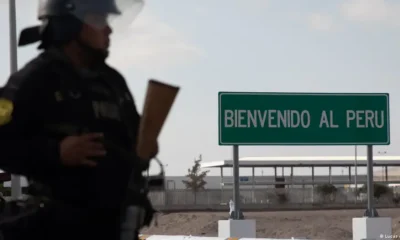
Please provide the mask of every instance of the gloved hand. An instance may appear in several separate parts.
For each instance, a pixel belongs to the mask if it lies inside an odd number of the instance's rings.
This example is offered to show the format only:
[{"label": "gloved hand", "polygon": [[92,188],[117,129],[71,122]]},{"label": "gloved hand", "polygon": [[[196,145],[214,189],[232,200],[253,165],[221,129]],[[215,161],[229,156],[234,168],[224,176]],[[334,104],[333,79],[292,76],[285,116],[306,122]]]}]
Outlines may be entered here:
[{"label": "gloved hand", "polygon": [[63,164],[67,166],[75,166],[84,165],[92,167],[96,166],[97,162],[90,160],[91,157],[103,157],[107,154],[104,145],[100,141],[103,137],[103,133],[89,133],[78,136],[68,136],[63,139],[60,144],[60,157]]}]

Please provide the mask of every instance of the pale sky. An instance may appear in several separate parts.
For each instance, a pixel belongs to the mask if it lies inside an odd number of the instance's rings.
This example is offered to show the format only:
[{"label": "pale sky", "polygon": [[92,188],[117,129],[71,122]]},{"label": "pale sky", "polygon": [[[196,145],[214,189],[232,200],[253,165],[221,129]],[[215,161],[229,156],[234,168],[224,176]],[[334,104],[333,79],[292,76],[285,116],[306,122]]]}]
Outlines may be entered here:
[{"label": "pale sky", "polygon": [[[184,175],[193,163],[194,158],[202,154],[204,161],[214,161],[232,158],[231,147],[219,147],[218,142],[218,101],[217,96],[219,91],[326,92],[382,92],[390,94],[391,134],[391,145],[376,147],[374,152],[386,151],[388,155],[400,155],[400,130],[397,123],[400,119],[400,108],[396,103],[400,101],[400,1],[394,0],[242,0],[148,0],[146,6],[131,27],[115,28],[109,63],[123,73],[136,100],[137,106],[141,113],[148,78],[153,78],[180,86],[181,90],[160,137],[160,159],[167,165],[167,175]],[[354,147],[287,147],[268,146],[264,147],[240,147],[240,157],[261,156],[291,156],[354,155]],[[8,1],[0,2],[0,26],[4,37],[0,39],[0,61],[2,68],[0,72],[0,83],[4,84],[9,74]],[[17,0],[18,14],[18,30],[36,23],[37,0]],[[19,49],[19,68],[37,54],[36,45]],[[360,147],[359,151],[363,156],[366,148]],[[212,174],[220,174],[216,169]]]}]

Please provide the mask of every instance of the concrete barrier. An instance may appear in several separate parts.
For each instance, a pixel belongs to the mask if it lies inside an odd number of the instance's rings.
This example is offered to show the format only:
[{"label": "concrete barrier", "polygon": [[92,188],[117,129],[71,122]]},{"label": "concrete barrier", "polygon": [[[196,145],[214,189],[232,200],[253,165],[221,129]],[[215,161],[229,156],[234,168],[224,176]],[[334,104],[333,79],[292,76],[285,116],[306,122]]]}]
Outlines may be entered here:
[{"label": "concrete barrier", "polygon": [[218,237],[225,238],[227,238],[233,236],[240,238],[256,238],[256,221],[251,219],[245,219],[239,220],[229,219],[227,220],[219,220],[218,223]]},{"label": "concrete barrier", "polygon": [[392,236],[392,218],[388,217],[362,217],[360,218],[353,218],[353,240],[374,239],[379,240],[377,239],[382,239],[396,238]]}]

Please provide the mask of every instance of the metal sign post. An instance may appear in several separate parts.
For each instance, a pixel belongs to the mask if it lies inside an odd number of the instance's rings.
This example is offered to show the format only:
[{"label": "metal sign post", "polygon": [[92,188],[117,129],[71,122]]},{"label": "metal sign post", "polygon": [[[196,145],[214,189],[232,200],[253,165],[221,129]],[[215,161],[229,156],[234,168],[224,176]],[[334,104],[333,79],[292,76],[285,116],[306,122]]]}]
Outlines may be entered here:
[{"label": "metal sign post", "polygon": [[233,194],[234,208],[235,210],[233,215],[235,220],[239,220],[240,218],[240,199],[239,180],[239,147],[238,145],[234,145],[233,148],[233,171],[234,185]]},{"label": "metal sign post", "polygon": [[368,144],[367,149],[367,188],[368,202],[367,209],[365,215],[369,217],[377,217],[375,213],[377,212],[374,208],[374,195],[373,176],[373,146]]},{"label": "metal sign post", "polygon": [[357,163],[357,145],[355,145],[355,169],[354,184],[354,189],[355,199],[355,203],[357,203],[358,193],[357,177],[358,174],[357,169],[358,168]]},{"label": "metal sign post", "polygon": [[[18,70],[17,61],[17,44],[16,23],[16,0],[9,0],[9,24],[10,46],[10,68],[11,74],[12,74]],[[14,199],[18,199],[22,197],[21,178],[21,177],[16,175],[12,175],[11,184],[11,190],[12,198]]]}]

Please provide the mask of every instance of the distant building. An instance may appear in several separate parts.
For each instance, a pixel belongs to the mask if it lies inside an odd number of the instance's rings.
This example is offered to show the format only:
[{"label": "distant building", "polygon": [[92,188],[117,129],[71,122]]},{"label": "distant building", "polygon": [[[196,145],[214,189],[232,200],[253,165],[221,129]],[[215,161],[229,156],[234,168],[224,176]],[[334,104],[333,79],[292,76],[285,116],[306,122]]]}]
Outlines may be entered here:
[{"label": "distant building", "polygon": [[[221,183],[221,176],[208,176],[204,179],[207,183],[205,187],[207,189],[232,189],[233,177],[231,176],[223,176],[223,183]],[[166,184],[168,189],[185,189],[185,185],[181,182],[188,179],[184,176],[168,176],[166,179]],[[254,187],[256,189],[260,189],[270,187],[274,187],[274,185],[269,185],[268,183],[274,183],[274,176],[255,176],[255,181],[256,183]],[[240,176],[240,188],[245,189],[251,189],[253,185],[251,176]],[[344,175],[336,176],[333,175],[331,178],[332,182],[339,187],[344,187],[349,184],[339,183],[348,181],[348,176]],[[312,177],[307,175],[308,176],[293,176],[293,181],[298,182],[302,182],[309,183],[312,181]],[[329,176],[314,176],[314,181],[319,184],[322,182],[329,183]],[[366,181],[366,175],[360,175],[357,177],[359,182]],[[297,184],[290,187],[303,187],[302,185]],[[290,176],[284,176],[289,180]]]}]

